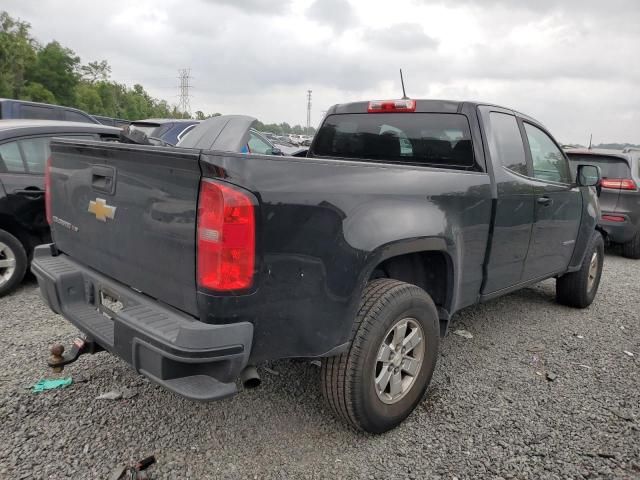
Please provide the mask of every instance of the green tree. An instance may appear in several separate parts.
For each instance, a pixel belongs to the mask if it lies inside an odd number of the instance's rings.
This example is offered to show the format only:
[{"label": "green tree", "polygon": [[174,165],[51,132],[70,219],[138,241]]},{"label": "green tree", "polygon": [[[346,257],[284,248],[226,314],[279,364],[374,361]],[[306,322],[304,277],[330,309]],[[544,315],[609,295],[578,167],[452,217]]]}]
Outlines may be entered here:
[{"label": "green tree", "polygon": [[13,18],[5,11],[0,11],[0,97],[18,98],[21,90],[24,86],[26,78],[26,71],[34,64],[36,57],[36,41],[29,35],[30,24]]},{"label": "green tree", "polygon": [[111,72],[111,68],[108,64],[106,60],[99,61],[101,62],[96,61],[80,66],[79,70],[82,79],[90,83],[95,83],[99,81],[106,81],[110,78]]},{"label": "green tree", "polygon": [[76,69],[80,61],[79,57],[71,50],[62,46],[56,41],[52,41],[37,52],[35,63],[27,70],[27,74],[29,82],[36,82],[41,84],[47,89],[52,92],[60,104],[70,106],[74,105],[76,96],[75,89],[78,83],[78,76]]},{"label": "green tree", "polygon": [[93,114],[104,115],[105,111],[101,96],[96,88],[90,83],[83,82],[78,85],[75,92],[76,97],[74,106],[82,110],[93,113]]},{"label": "green tree", "polygon": [[56,99],[52,92],[51,92],[41,84],[36,82],[30,82],[27,86],[22,88],[20,94],[17,98],[24,100],[47,103],[54,104],[56,103]]}]

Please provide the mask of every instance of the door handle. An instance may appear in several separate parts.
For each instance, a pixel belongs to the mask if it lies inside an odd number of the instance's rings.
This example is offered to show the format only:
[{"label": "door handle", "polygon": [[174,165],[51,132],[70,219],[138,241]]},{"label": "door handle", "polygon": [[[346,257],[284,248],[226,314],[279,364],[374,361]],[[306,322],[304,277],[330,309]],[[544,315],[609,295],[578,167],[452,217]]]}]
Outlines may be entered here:
[{"label": "door handle", "polygon": [[544,206],[548,206],[552,204],[553,203],[552,199],[546,196],[541,197],[537,198],[537,203]]},{"label": "door handle", "polygon": [[116,170],[112,167],[96,165],[91,168],[91,179],[92,187],[94,190],[108,194],[114,194],[115,188]]},{"label": "door handle", "polygon": [[41,189],[36,187],[30,187],[21,190],[17,190],[13,193],[32,199],[36,199],[40,198],[44,195],[45,191]]}]

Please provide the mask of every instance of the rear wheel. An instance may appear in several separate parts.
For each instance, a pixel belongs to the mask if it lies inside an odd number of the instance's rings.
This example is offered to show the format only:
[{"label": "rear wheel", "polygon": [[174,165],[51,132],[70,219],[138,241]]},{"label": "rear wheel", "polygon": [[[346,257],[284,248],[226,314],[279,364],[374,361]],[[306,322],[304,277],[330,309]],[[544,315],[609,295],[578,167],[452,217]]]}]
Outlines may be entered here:
[{"label": "rear wheel", "polygon": [[23,279],[26,272],[28,261],[26,252],[20,241],[15,237],[4,230],[0,230],[0,297],[12,291]]},{"label": "rear wheel", "polygon": [[604,242],[602,236],[599,232],[595,232],[592,237],[586,252],[582,265],[578,271],[566,274],[556,280],[556,297],[558,302],[565,305],[577,308],[587,308],[593,301],[598,289],[602,273],[604,258]]},{"label": "rear wheel", "polygon": [[329,406],[338,417],[355,428],[372,433],[381,433],[396,427],[410,414],[423,397],[431,378],[437,359],[439,340],[439,322],[436,307],[428,294],[417,286],[390,279],[376,279],[367,284],[352,331],[352,342],[349,351],[337,356],[324,359],[322,365],[322,392]]},{"label": "rear wheel", "polygon": [[635,259],[640,259],[640,231],[636,233],[636,234],[632,240],[622,245],[623,250],[622,251],[624,256],[628,258]]}]

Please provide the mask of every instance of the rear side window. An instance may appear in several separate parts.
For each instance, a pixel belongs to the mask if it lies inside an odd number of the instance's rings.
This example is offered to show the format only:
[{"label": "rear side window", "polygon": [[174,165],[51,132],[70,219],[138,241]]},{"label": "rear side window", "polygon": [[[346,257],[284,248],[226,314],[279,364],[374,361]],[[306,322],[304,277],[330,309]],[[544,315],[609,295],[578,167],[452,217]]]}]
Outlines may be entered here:
[{"label": "rear side window", "polygon": [[522,138],[515,116],[497,112],[490,112],[490,124],[492,141],[489,146],[492,157],[498,159],[504,167],[514,172],[524,175],[528,175],[524,146]]},{"label": "rear side window", "polygon": [[16,141],[8,142],[9,143],[0,144],[0,166],[2,170],[11,173],[25,173],[25,167],[20,150]]},{"label": "rear side window", "polygon": [[365,159],[382,162],[468,169],[476,168],[468,121],[464,115],[456,114],[421,113],[379,113],[374,114],[346,114],[332,115],[326,118],[317,135],[312,155],[343,158]]},{"label": "rear side window", "polygon": [[571,161],[572,172],[576,173],[577,165],[595,165],[600,167],[602,176],[604,178],[609,178],[622,179],[631,177],[629,165],[626,161],[620,158],[606,156],[585,154],[573,154],[569,153],[569,157]]},{"label": "rear side window", "polygon": [[64,119],[67,121],[71,121],[88,123],[92,123],[89,118],[85,115],[78,113],[79,112],[65,110],[64,113]]},{"label": "rear side window", "polygon": [[58,112],[54,109],[49,107],[33,105],[20,105],[20,118],[29,119],[58,119]]}]

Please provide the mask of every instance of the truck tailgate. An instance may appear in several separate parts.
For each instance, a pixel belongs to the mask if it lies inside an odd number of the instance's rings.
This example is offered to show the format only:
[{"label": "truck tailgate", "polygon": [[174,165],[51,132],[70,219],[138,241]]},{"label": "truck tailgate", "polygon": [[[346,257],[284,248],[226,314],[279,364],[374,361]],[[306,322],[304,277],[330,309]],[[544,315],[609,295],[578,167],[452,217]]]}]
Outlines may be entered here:
[{"label": "truck tailgate", "polygon": [[195,240],[197,199],[200,176],[198,152],[191,150],[107,143],[103,142],[55,140],[52,144],[50,179],[52,226],[53,239],[58,249],[83,264],[128,286],[192,315],[197,315],[195,264]]}]

